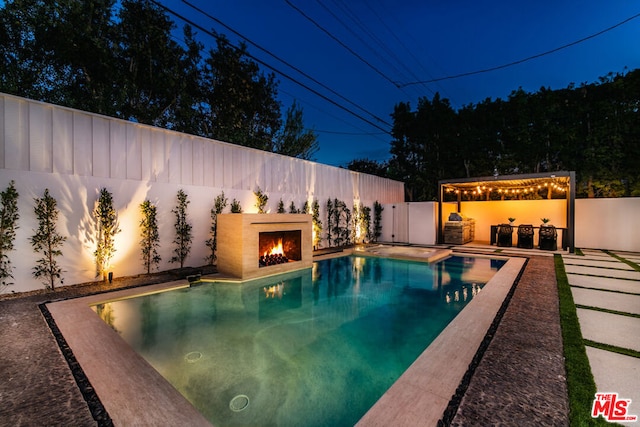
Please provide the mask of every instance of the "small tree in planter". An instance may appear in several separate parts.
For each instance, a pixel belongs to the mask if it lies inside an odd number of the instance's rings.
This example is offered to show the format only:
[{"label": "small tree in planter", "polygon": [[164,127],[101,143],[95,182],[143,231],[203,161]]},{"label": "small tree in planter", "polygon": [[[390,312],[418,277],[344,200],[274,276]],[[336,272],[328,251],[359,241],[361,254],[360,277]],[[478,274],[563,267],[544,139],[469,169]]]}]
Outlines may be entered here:
[{"label": "small tree in planter", "polygon": [[292,201],[289,208],[289,213],[291,214],[295,214],[300,213],[298,209],[296,207],[294,202]]},{"label": "small tree in planter", "polygon": [[0,292],[13,283],[8,280],[13,278],[11,262],[8,253],[13,250],[16,231],[19,228],[17,224],[19,219],[19,215],[17,203],[19,195],[15,187],[15,182],[12,180],[6,190],[0,193]]},{"label": "small tree in planter", "polygon": [[206,246],[210,248],[211,252],[209,256],[205,259],[210,263],[210,266],[214,264],[217,258],[216,252],[217,250],[217,216],[223,212],[228,203],[228,199],[224,195],[224,191],[221,194],[217,196],[214,202],[214,208],[211,209],[211,225],[210,232],[211,238],[206,241]]},{"label": "small tree in planter", "polygon": [[322,231],[323,229],[322,222],[320,219],[320,208],[318,200],[314,200],[312,207],[312,216],[313,238],[313,244],[315,248],[319,247],[322,237]]},{"label": "small tree in planter", "polygon": [[306,199],[305,201],[302,208],[299,213],[308,214],[310,213],[310,206],[308,201]]},{"label": "small tree in planter", "polygon": [[232,201],[231,206],[231,213],[242,213],[242,210],[240,202],[234,198]]},{"label": "small tree in planter", "polygon": [[373,241],[373,232],[371,228],[371,208],[368,206],[364,206],[361,204],[359,213],[360,215],[360,219],[359,221],[361,229],[361,235],[366,243]]},{"label": "small tree in planter", "polygon": [[98,201],[94,210],[94,214],[96,221],[98,240],[96,249],[94,253],[96,264],[96,278],[102,274],[103,280],[107,280],[107,270],[109,269],[111,260],[116,252],[114,241],[115,235],[121,231],[118,226],[118,222],[117,213],[113,206],[113,198],[111,193],[105,188],[101,188]]},{"label": "small tree in planter", "polygon": [[174,224],[175,228],[175,238],[173,242],[176,246],[174,250],[175,255],[171,258],[170,262],[180,262],[180,268],[184,268],[184,263],[191,249],[192,235],[192,225],[188,222],[187,213],[187,209],[189,202],[187,194],[181,189],[177,194],[178,203],[172,211],[175,215],[176,219]]},{"label": "small tree in planter", "polygon": [[334,210],[335,210],[334,206],[333,201],[329,198],[326,205],[327,223],[327,242],[329,247],[331,247],[333,242],[332,236],[333,228],[333,224]]},{"label": "small tree in planter", "polygon": [[341,246],[350,243],[350,231],[351,213],[344,202],[335,198],[333,204],[333,230],[334,242],[336,246]]},{"label": "small tree in planter", "polygon": [[61,277],[62,271],[55,257],[61,256],[62,252],[60,248],[66,240],[66,237],[59,234],[56,227],[59,212],[56,207],[57,201],[49,194],[49,190],[45,189],[43,197],[34,199],[35,205],[34,209],[35,215],[38,221],[38,228],[30,239],[33,248],[36,253],[42,253],[43,257],[38,260],[36,265],[33,269],[33,274],[35,278],[44,277],[43,283],[47,289],[55,290],[55,283],[58,278],[63,285],[64,281]]},{"label": "small tree in planter", "polygon": [[154,266],[157,268],[161,258],[157,250],[160,245],[159,240],[159,233],[157,219],[157,207],[148,200],[145,200],[140,206],[142,217],[140,224],[141,240],[140,240],[143,264],[146,270],[147,274],[149,274]]},{"label": "small tree in planter", "polygon": [[262,214],[266,213],[265,208],[268,201],[268,197],[265,193],[264,194],[258,186],[256,191],[254,191],[254,195],[256,196],[257,201],[255,206],[258,208],[258,214]]},{"label": "small tree in planter", "polygon": [[286,213],[283,200],[281,198],[278,203],[277,209],[277,213]]},{"label": "small tree in planter", "polygon": [[374,210],[373,233],[373,242],[377,242],[381,235],[382,229],[381,221],[382,215],[383,207],[378,201],[374,201]]},{"label": "small tree in planter", "polygon": [[361,212],[362,204],[358,205],[354,204],[351,211],[351,225],[350,240],[355,243],[358,243],[358,238],[364,238],[364,233],[362,227],[362,222]]},{"label": "small tree in planter", "polygon": [[342,215],[344,223],[344,226],[342,230],[342,234],[344,241],[346,245],[350,245],[352,242],[352,215],[350,210],[349,210],[344,202],[342,202]]}]

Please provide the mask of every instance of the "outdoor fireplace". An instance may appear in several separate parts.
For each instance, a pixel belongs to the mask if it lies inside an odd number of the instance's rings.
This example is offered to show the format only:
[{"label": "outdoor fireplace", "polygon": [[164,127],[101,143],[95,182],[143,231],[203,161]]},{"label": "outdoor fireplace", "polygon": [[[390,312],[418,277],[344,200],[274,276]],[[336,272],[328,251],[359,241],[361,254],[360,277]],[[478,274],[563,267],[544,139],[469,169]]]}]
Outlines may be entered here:
[{"label": "outdoor fireplace", "polygon": [[312,267],[312,221],[310,215],[302,214],[220,214],[218,218],[217,266],[220,273],[245,280],[270,275]]}]

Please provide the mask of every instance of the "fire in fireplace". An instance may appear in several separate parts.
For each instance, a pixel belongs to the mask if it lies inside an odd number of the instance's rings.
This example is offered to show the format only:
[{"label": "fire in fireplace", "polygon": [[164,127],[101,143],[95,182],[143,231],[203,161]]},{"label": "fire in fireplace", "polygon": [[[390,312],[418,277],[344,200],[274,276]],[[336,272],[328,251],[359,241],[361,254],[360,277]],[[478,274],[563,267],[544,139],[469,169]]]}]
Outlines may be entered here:
[{"label": "fire in fireplace", "polygon": [[301,230],[295,230],[293,231],[259,232],[259,243],[258,247],[259,267],[263,267],[291,262],[302,260],[301,237]]}]

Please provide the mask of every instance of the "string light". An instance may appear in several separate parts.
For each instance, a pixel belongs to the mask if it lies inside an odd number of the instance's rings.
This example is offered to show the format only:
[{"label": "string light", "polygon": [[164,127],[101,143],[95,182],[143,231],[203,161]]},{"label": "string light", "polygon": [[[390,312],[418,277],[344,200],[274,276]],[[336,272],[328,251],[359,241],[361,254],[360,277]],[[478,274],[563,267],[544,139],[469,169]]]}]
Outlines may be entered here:
[{"label": "string light", "polygon": [[534,185],[520,185],[508,186],[508,188],[498,188],[488,187],[485,185],[475,185],[475,188],[473,187],[462,188],[454,186],[445,186],[445,193],[451,193],[469,195],[479,196],[487,194],[487,199],[491,193],[495,194],[515,196],[522,194],[528,195],[544,189],[550,191],[556,191],[564,194],[567,190],[567,186],[565,184],[561,184],[551,181],[542,184]]}]

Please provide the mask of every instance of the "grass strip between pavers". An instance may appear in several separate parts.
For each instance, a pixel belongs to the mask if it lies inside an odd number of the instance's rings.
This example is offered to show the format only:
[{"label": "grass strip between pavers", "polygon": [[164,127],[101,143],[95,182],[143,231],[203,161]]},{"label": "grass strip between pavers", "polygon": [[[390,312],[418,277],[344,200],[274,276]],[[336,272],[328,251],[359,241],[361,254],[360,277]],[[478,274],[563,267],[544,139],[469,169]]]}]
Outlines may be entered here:
[{"label": "grass strip between pavers", "polygon": [[625,348],[607,344],[597,342],[586,339],[584,341],[585,345],[591,347],[615,353],[632,357],[636,358],[640,358],[640,352],[636,350]]},{"label": "grass strip between pavers", "polygon": [[611,426],[602,418],[591,418],[591,410],[595,394],[597,390],[587,355],[579,323],[575,306],[561,255],[555,254],[554,258],[559,300],[560,318],[567,379],[567,386],[569,397],[569,420],[571,426]]},{"label": "grass strip between pavers", "polygon": [[604,250],[605,253],[618,260],[628,265],[637,271],[640,271],[640,265],[637,264],[618,255],[607,250]]}]

